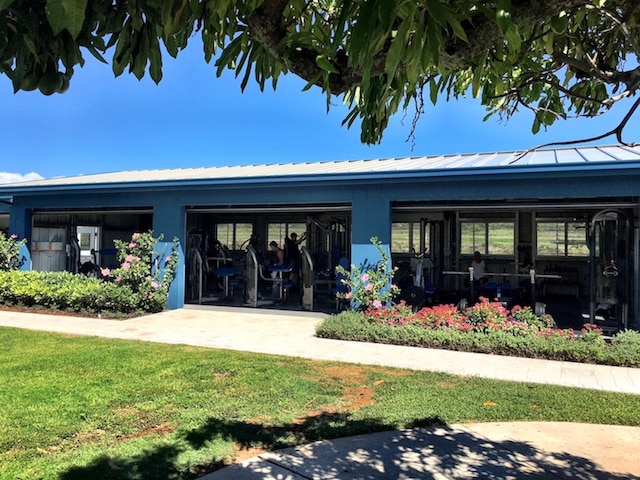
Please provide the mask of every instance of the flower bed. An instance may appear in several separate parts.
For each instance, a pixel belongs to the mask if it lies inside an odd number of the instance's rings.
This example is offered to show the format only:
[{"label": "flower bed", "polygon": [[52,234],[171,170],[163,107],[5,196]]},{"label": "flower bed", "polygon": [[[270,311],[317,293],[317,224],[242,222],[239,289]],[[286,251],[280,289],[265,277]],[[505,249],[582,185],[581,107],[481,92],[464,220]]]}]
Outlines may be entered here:
[{"label": "flower bed", "polygon": [[320,337],[467,351],[558,360],[640,367],[640,333],[633,331],[620,332],[606,343],[597,325],[585,324],[581,332],[556,328],[552,318],[548,315],[536,316],[530,308],[517,306],[510,310],[498,303],[481,297],[480,302],[461,313],[454,305],[442,305],[424,308],[416,312],[402,302],[388,307],[370,308],[364,311],[347,311],[327,318],[317,328],[316,333]]}]

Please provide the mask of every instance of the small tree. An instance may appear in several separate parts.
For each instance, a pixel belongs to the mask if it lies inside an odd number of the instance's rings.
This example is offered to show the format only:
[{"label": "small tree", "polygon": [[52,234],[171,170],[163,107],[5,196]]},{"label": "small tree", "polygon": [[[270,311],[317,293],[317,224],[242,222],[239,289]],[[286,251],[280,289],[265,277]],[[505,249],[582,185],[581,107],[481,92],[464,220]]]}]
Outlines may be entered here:
[{"label": "small tree", "polygon": [[24,239],[17,241],[18,236],[15,233],[8,237],[2,232],[0,232],[0,271],[18,270],[23,264],[25,260],[20,254],[20,248],[25,244],[26,240]]},{"label": "small tree", "polygon": [[341,266],[336,266],[336,272],[344,277],[343,282],[348,287],[348,292],[337,294],[339,298],[349,299],[354,307],[364,310],[371,308],[378,309],[383,307],[399,292],[399,288],[392,283],[394,272],[389,266],[389,257],[377,237],[371,237],[371,241],[379,251],[380,259],[375,263],[366,262],[359,267],[352,264],[349,272]]}]

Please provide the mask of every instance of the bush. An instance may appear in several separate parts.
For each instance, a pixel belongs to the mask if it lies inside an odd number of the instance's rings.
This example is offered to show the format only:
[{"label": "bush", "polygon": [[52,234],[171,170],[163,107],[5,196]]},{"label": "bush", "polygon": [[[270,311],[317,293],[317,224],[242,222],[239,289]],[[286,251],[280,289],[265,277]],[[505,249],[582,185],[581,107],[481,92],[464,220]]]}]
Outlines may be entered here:
[{"label": "bush", "polygon": [[0,232],[0,271],[18,270],[22,265],[25,259],[20,257],[20,247],[25,244],[25,239],[17,241],[17,235],[14,234],[8,237],[2,232]]},{"label": "bush", "polygon": [[138,310],[138,296],[127,287],[119,286],[96,279],[64,272],[12,271],[8,272],[0,271],[0,304],[7,306],[34,307],[75,312],[123,314],[133,313]]},{"label": "bush", "polygon": [[607,345],[597,325],[586,324],[579,336],[572,331],[553,328],[553,319],[548,316],[537,317],[530,309],[517,307],[509,311],[498,304],[483,299],[462,314],[452,304],[426,308],[415,313],[402,303],[383,309],[369,309],[365,311],[347,311],[327,318],[316,328],[316,334],[320,337],[476,352],[557,360],[640,367],[640,333],[633,331],[619,332]]},{"label": "bush", "polygon": [[609,363],[613,365],[628,366],[636,366],[640,365],[640,332],[629,330],[618,332],[611,340],[610,347],[608,350],[608,355]]},{"label": "bush", "polygon": [[375,264],[368,263],[360,266],[351,265],[349,272],[341,266],[336,266],[336,273],[344,278],[342,281],[349,290],[345,293],[337,293],[338,298],[349,300],[351,304],[362,310],[369,308],[380,309],[399,293],[399,288],[393,284],[394,271],[389,268],[389,257],[377,237],[372,237],[370,240],[378,251],[380,258]]},{"label": "bush", "polygon": [[[174,278],[178,260],[177,247],[178,240],[174,238],[172,252],[163,258],[153,258],[154,250],[157,243],[163,239],[162,235],[156,239],[151,231],[144,233],[134,233],[130,242],[115,240],[116,247],[118,251],[118,259],[121,263],[120,267],[113,270],[103,269],[102,273],[104,277],[111,279],[116,283],[134,292],[137,296],[140,309],[146,312],[158,312],[163,310],[166,304],[169,288]],[[154,268],[155,263],[158,268],[161,264],[165,269]]]},{"label": "bush", "polygon": [[[170,253],[163,258],[153,258],[155,246],[162,237],[154,238],[151,231],[147,233],[134,233],[130,242],[116,241],[119,259],[122,263],[121,267],[112,271],[105,269],[100,270],[103,277],[99,279],[63,272],[4,271],[0,267],[0,305],[60,310],[74,312],[116,315],[161,311],[165,307],[170,285],[174,278],[178,260],[176,239]],[[11,237],[12,248],[19,244]],[[0,248],[4,244],[0,237]],[[164,265],[164,269],[156,268]]]}]

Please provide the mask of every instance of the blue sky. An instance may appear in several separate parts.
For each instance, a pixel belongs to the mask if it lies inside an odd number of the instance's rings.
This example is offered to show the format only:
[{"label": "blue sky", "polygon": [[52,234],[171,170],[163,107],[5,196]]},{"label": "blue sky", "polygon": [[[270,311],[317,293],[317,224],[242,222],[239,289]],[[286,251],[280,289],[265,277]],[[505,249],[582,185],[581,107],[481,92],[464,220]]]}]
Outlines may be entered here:
[{"label": "blue sky", "polygon": [[[0,183],[19,180],[31,173],[45,178],[124,170],[398,157],[527,149],[542,143],[585,137],[602,133],[617,124],[625,113],[622,104],[602,118],[561,122],[535,136],[530,133],[532,115],[525,110],[505,124],[494,117],[483,123],[485,109],[473,98],[447,103],[442,99],[435,108],[429,104],[418,126],[414,143],[407,142],[412,116],[397,115],[392,121],[380,145],[368,146],[360,144],[358,125],[349,130],[340,124],[347,112],[337,98],[327,114],[324,94],[318,89],[302,92],[304,82],[291,75],[280,79],[276,93],[269,87],[262,93],[253,83],[241,94],[239,80],[230,72],[217,79],[214,66],[204,62],[198,40],[194,38],[191,45],[175,60],[166,55],[163,81],[157,86],[146,76],[141,82],[129,73],[115,79],[109,65],[101,64],[87,54],[85,67],[77,69],[67,93],[44,97],[36,91],[13,93],[10,81],[0,76],[1,127]],[[639,125],[637,119],[627,126],[625,140],[638,140]],[[615,138],[610,137],[599,144],[615,144]]]}]

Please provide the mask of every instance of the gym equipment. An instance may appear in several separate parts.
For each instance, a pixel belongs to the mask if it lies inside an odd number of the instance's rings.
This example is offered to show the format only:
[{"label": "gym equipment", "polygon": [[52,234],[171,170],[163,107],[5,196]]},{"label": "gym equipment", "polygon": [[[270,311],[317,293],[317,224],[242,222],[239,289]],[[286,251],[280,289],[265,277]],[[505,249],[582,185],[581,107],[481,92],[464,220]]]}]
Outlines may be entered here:
[{"label": "gym equipment", "polygon": [[267,278],[263,276],[261,265],[258,261],[255,249],[250,245],[248,245],[246,251],[246,270],[245,274],[246,278],[246,302],[249,306],[256,307],[274,305],[274,300],[261,298],[258,289],[259,279],[262,279],[266,281],[274,282],[276,279]]}]

